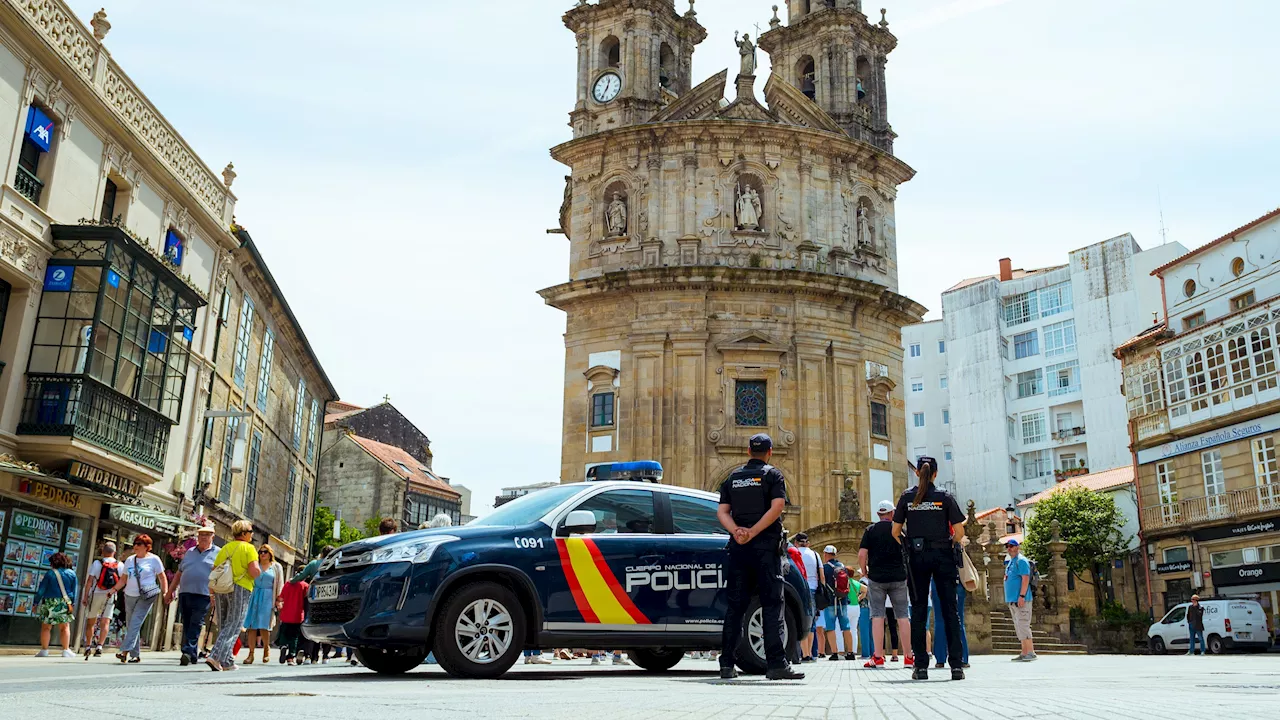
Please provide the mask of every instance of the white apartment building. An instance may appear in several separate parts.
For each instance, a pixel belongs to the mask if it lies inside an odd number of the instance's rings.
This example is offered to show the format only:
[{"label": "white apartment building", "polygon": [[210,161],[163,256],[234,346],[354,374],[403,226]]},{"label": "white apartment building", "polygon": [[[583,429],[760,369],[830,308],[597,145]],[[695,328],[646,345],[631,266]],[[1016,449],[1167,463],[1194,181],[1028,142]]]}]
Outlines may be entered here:
[{"label": "white apartment building", "polygon": [[[1153,322],[1154,314],[1162,310],[1159,282],[1149,273],[1186,250],[1175,242],[1145,251],[1127,234],[1071,252],[1066,265],[1030,270],[1013,269],[1008,259],[1000,260],[1000,274],[964,280],[942,294],[942,321],[904,328],[908,441],[938,458],[961,500],[973,499],[979,508],[999,507],[1031,497],[1065,477],[1130,464],[1124,398],[1120,393],[1121,371],[1114,349]],[[921,357],[911,357],[917,344]],[[918,376],[921,391],[913,391]]]},{"label": "white apartment building", "polygon": [[[905,385],[907,456],[913,461],[922,456],[933,457],[939,461],[938,486],[954,493],[957,489],[954,480],[954,459],[950,428],[950,401],[945,326],[942,319],[903,327],[904,367],[903,376]],[[891,498],[872,498],[875,502]]]}]

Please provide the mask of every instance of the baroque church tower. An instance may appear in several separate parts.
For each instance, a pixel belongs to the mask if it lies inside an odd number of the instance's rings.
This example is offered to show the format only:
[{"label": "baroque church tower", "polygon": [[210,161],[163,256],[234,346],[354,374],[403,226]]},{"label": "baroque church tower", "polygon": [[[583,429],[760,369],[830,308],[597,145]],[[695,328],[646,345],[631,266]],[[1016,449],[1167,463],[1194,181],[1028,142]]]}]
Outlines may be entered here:
[{"label": "baroque church tower", "polygon": [[[570,282],[540,291],[547,303],[567,313],[561,481],[580,481],[595,463],[650,459],[662,462],[668,483],[711,490],[747,458],[747,439],[765,431],[775,440],[774,463],[789,479],[788,528],[801,529],[835,521],[843,491],[857,490],[864,520],[877,500],[894,498],[907,486],[901,327],[920,321],[926,309],[898,294],[895,193],[915,172],[893,155],[884,81],[885,58],[897,43],[883,17],[874,24],[861,13],[860,0],[789,0],[787,25],[775,14],[763,37],[735,36],[740,58],[729,99],[729,69],[693,84],[692,53],[708,37],[691,6],[682,14],[671,0],[581,0],[563,19],[578,41],[576,104],[569,115],[574,139],[552,149],[552,156],[570,168],[559,223],[570,244]],[[757,98],[757,48],[770,52],[774,69]]]}]

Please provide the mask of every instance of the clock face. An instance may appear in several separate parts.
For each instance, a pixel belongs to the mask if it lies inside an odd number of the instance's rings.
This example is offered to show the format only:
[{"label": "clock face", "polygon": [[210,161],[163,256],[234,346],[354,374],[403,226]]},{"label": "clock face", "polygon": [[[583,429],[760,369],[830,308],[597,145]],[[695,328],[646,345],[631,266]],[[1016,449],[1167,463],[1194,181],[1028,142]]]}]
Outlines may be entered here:
[{"label": "clock face", "polygon": [[593,92],[594,99],[599,103],[608,103],[617,97],[621,88],[621,80],[618,74],[612,72],[608,72],[600,76],[595,84]]}]

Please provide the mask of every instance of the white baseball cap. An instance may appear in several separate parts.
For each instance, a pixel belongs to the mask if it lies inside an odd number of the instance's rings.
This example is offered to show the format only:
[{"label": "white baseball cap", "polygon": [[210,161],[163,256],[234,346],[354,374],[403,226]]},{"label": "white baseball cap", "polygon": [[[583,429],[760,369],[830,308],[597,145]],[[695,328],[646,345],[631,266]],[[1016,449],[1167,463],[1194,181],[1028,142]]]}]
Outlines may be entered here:
[{"label": "white baseball cap", "polygon": [[895,511],[895,505],[891,501],[885,500],[879,503],[877,509],[877,513],[881,514]]},{"label": "white baseball cap", "polygon": [[824,553],[831,554],[837,554],[837,550],[835,546],[831,545],[827,545],[824,549]]}]

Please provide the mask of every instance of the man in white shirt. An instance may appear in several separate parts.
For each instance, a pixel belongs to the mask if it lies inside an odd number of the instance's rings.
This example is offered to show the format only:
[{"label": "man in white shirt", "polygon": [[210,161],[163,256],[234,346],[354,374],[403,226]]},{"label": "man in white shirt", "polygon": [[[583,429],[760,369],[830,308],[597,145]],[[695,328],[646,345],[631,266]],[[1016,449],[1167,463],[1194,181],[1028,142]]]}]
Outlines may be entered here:
[{"label": "man in white shirt", "polygon": [[[794,541],[802,557],[804,572],[811,595],[815,595],[819,582],[823,582],[821,562],[816,552],[809,547],[809,541],[806,533],[799,533],[794,536]],[[814,662],[813,654],[812,637],[819,627],[821,613],[816,611],[815,617],[809,619],[805,627],[806,632],[801,641],[802,662]],[[824,642],[823,634],[818,632],[818,655],[823,654]]]},{"label": "man in white shirt", "polygon": [[[92,647],[94,657],[101,656],[101,648],[106,642],[109,626],[113,613],[113,601],[114,587],[120,576],[115,543],[106,541],[102,548],[102,557],[92,563],[87,574],[81,603],[86,609],[85,635],[84,646],[87,652]],[[104,569],[111,569],[104,577]]]}]

